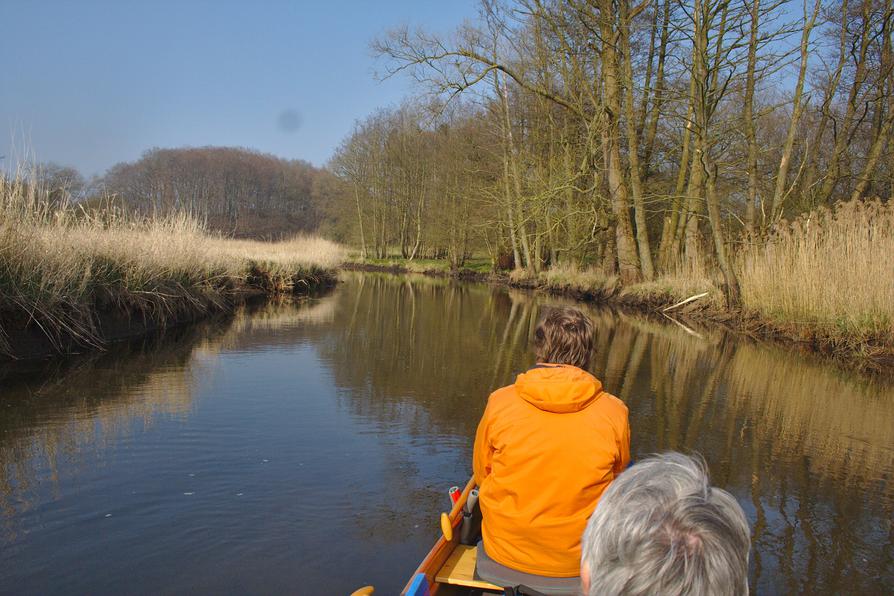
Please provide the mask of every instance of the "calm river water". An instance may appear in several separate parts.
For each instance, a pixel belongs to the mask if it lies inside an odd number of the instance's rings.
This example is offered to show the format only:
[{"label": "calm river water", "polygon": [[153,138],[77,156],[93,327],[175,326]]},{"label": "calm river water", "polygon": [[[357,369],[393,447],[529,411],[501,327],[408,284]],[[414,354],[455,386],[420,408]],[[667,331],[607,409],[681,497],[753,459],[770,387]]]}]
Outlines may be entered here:
[{"label": "calm river water", "polygon": [[[558,299],[480,285],[347,273],[336,291],[322,298],[250,308],[231,319],[197,325],[139,345],[117,345],[106,354],[0,374],[0,594],[239,593],[343,594],[372,583],[380,594],[396,594],[437,535],[437,513],[448,506],[446,489],[469,478],[472,438],[489,390],[510,382],[533,361],[526,347],[541,305]],[[894,587],[894,381],[845,373],[789,351],[741,341],[710,329],[691,330],[591,308],[599,330],[598,356],[592,371],[630,407],[633,458],[668,449],[700,452],[707,460],[715,483],[733,492],[754,527],[750,583],[758,593],[885,593]]]}]

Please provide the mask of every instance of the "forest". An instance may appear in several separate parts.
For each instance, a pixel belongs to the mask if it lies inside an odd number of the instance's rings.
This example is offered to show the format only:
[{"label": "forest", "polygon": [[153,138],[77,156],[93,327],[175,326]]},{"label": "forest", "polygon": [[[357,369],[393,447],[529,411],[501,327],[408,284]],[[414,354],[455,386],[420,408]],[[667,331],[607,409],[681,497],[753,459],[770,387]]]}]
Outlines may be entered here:
[{"label": "forest", "polygon": [[479,19],[446,36],[400,26],[372,42],[385,76],[412,76],[418,83],[418,96],[360,120],[332,158],[330,168],[341,184],[328,202],[327,225],[338,239],[358,246],[364,257],[445,258],[458,268],[474,253],[486,253],[496,265],[536,274],[551,267],[598,268],[628,284],[653,280],[663,275],[694,271],[716,276],[729,303],[739,303],[742,255],[771,245],[795,223],[830,208],[829,222],[861,210],[850,203],[880,197],[883,212],[894,185],[894,148],[889,144],[894,124],[894,87],[891,0],[730,1],[726,0],[565,0],[482,0]]},{"label": "forest", "polygon": [[76,169],[52,163],[26,164],[19,177],[39,188],[47,201],[54,205],[77,204],[87,208],[103,210],[113,207],[123,209],[134,216],[163,218],[175,215],[186,215],[202,222],[207,229],[229,237],[262,240],[280,240],[316,231],[325,212],[323,195],[332,176],[327,171],[300,160],[288,160],[253,150],[236,147],[210,147],[152,148],[135,161],[117,163],[101,176],[87,181]]}]

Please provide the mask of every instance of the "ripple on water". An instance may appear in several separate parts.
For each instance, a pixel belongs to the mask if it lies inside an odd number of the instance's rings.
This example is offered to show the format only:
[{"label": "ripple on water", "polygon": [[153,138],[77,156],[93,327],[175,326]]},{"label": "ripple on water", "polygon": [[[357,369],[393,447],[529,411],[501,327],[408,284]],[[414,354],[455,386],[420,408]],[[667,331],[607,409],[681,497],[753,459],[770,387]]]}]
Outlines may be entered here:
[{"label": "ripple on water", "polygon": [[[0,593],[118,593],[126,591],[234,593],[345,593],[370,582],[382,593],[396,593],[437,534],[437,513],[448,507],[446,488],[464,483],[470,472],[471,443],[488,391],[509,382],[532,362],[526,343],[542,304],[557,299],[485,286],[349,275],[333,294],[308,304],[271,304],[241,312],[229,323],[183,330],[175,337],[119,347],[107,354],[76,359],[61,369],[2,379],[0,405]],[[735,340],[708,328],[693,337],[676,327],[591,308],[599,343],[593,370],[630,408],[634,458],[669,449],[703,453],[716,483],[730,490],[745,508],[754,532],[751,581],[757,592],[877,593],[894,583],[891,565],[894,451],[894,383],[883,378],[866,378],[787,351]]]}]

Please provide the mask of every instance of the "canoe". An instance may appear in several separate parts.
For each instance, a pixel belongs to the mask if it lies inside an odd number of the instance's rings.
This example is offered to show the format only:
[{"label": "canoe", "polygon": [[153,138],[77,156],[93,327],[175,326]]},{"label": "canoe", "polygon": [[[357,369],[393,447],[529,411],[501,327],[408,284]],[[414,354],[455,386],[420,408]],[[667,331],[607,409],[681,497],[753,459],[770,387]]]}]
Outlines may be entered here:
[{"label": "canoe", "polygon": [[460,526],[462,522],[464,509],[474,485],[474,478],[471,477],[449,513],[441,513],[441,534],[413,574],[401,593],[401,596],[424,596],[436,594],[440,588],[448,585],[456,586],[458,590],[471,589],[486,593],[504,593],[503,588],[474,578],[474,573],[477,555],[477,547],[460,544]]},{"label": "canoe", "polygon": [[[541,594],[525,586],[503,587],[474,578],[477,559],[477,546],[465,544],[460,541],[464,515],[469,498],[475,486],[474,478],[470,478],[449,513],[442,513],[440,517],[441,534],[415,571],[401,592],[401,596],[432,596],[438,593],[440,589],[450,587],[450,594],[510,594],[518,596],[542,596]],[[371,596],[374,592],[373,586],[366,586],[353,592],[351,596]],[[467,542],[475,542],[471,536],[467,536]]]}]

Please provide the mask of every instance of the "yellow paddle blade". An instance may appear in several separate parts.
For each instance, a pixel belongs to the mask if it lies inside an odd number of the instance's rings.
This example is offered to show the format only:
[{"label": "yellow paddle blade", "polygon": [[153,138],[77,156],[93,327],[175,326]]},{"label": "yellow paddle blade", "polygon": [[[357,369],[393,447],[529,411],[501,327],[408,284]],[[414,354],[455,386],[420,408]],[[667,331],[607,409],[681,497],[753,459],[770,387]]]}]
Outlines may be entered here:
[{"label": "yellow paddle blade", "polygon": [[451,541],[453,537],[453,527],[449,517],[447,513],[441,513],[440,520],[440,524],[442,532],[446,541]]}]

